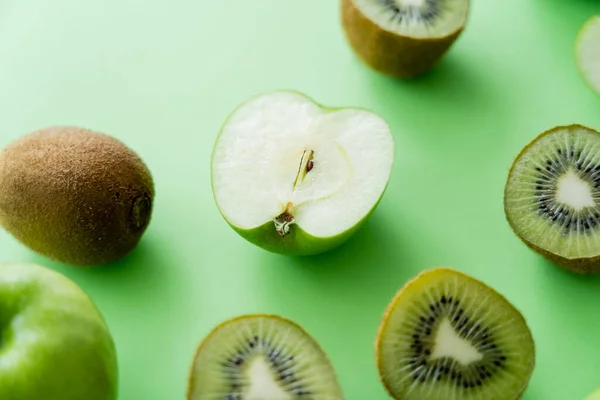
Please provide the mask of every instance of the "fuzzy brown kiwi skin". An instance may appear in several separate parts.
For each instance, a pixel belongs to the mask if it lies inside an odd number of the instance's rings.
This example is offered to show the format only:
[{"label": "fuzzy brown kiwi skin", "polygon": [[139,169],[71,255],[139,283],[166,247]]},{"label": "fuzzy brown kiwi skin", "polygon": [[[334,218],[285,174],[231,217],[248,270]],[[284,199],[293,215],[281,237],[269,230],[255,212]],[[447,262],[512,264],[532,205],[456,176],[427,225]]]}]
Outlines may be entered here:
[{"label": "fuzzy brown kiwi skin", "polygon": [[431,69],[446,53],[464,30],[465,23],[447,36],[432,38],[414,38],[400,35],[382,28],[362,13],[355,5],[353,0],[341,0],[342,26],[347,40],[354,51],[363,62],[378,72],[397,78],[408,79],[416,77],[425,73]]},{"label": "fuzzy brown kiwi skin", "polygon": [[[200,343],[197,347],[192,362],[188,378],[188,386],[186,396],[186,400],[192,400],[193,386],[194,381],[193,378],[194,364],[200,353],[212,337],[218,333],[221,328],[232,323],[248,319],[263,318],[274,319],[288,324],[296,328],[305,335],[313,340],[318,347],[319,345],[311,335],[301,326],[295,322],[277,315],[271,314],[247,314],[228,319],[215,326],[211,331]],[[331,365],[331,361],[321,347],[324,359]],[[337,377],[334,370],[333,375]]]},{"label": "fuzzy brown kiwi skin", "polygon": [[[509,218],[507,201],[505,199],[504,204],[504,210],[507,221],[513,233],[530,249],[536,252],[557,266],[570,272],[581,275],[588,275],[600,273],[600,256],[569,259],[540,248],[518,234],[514,226],[514,222]],[[540,134],[526,145],[515,158],[509,171],[504,193],[506,198],[508,187],[508,183],[518,161],[521,157],[532,145],[545,136],[559,130],[584,130],[595,133],[600,135],[600,132],[586,126],[578,124],[570,124],[572,125],[557,126],[545,131]]]},{"label": "fuzzy brown kiwi skin", "polygon": [[[430,274],[436,271],[450,271],[455,274],[459,275],[469,280],[477,282],[487,286],[489,286],[475,278],[447,267],[437,267],[432,269],[423,271],[407,281],[403,287],[399,290],[388,304],[378,329],[375,341],[375,359],[380,381],[389,395],[397,400],[403,400],[396,397],[391,387],[388,386],[381,372],[383,369],[380,349],[382,344],[381,342],[382,334],[399,298],[403,295],[405,291],[421,278],[425,274]],[[521,391],[514,400],[519,400],[523,395],[528,386],[524,386]],[[531,370],[535,369],[535,360],[534,358]],[[504,296],[499,293],[497,294],[508,302]],[[535,344],[533,341],[534,350],[535,352]]]},{"label": "fuzzy brown kiwi skin", "polygon": [[74,266],[87,267],[107,264],[121,259],[137,246],[150,221],[154,197],[154,184],[149,170],[137,154],[113,137],[86,129],[72,126],[44,128],[26,135],[9,144],[0,154],[0,224],[21,243],[45,257]]}]

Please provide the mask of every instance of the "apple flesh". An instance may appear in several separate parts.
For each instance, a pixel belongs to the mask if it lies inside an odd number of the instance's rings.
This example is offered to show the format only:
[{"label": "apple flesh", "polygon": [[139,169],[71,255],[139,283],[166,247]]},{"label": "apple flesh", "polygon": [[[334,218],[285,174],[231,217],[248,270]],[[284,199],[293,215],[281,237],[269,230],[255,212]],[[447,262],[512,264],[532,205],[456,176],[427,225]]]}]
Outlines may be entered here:
[{"label": "apple flesh", "polygon": [[256,96],[239,106],[226,121],[215,143],[211,164],[213,193],[220,213],[233,229],[250,242],[269,251],[291,255],[308,255],[322,253],[342,244],[355,232],[375,209],[383,195],[388,183],[394,159],[394,141],[387,123],[373,112],[356,108],[330,108],[318,104],[303,94],[291,91],[276,91]]},{"label": "apple flesh", "polygon": [[587,396],[584,400],[600,400],[600,388],[597,389]]},{"label": "apple flesh", "polygon": [[576,53],[576,61],[578,69],[583,78],[590,88],[598,94],[600,94],[600,15],[590,18],[581,29],[577,37],[575,53]]},{"label": "apple flesh", "polygon": [[0,399],[13,400],[113,400],[117,398],[117,363],[115,346],[107,325],[92,300],[74,283],[59,273],[34,264],[2,263],[0,267]]}]

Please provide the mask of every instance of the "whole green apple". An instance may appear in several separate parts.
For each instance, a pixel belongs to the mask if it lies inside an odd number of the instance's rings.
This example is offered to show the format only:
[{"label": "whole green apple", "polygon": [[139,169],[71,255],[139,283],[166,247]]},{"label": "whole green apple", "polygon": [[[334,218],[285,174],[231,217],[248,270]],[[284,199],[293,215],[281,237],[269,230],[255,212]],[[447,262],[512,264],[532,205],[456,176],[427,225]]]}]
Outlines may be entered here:
[{"label": "whole green apple", "polygon": [[35,264],[0,263],[0,400],[112,400],[117,398],[118,371],[115,345],[104,319],[91,299],[73,282],[59,273]]},{"label": "whole green apple", "polygon": [[381,199],[388,184],[394,161],[395,145],[389,126],[382,118],[370,111],[352,107],[332,108],[317,103],[302,93],[291,91],[276,91],[259,95],[239,105],[227,119],[215,142],[211,162],[211,178],[214,197],[218,208],[223,217],[236,232],[250,242],[269,251],[289,255],[311,255],[325,252],[339,246],[352,236],[374,211]]}]

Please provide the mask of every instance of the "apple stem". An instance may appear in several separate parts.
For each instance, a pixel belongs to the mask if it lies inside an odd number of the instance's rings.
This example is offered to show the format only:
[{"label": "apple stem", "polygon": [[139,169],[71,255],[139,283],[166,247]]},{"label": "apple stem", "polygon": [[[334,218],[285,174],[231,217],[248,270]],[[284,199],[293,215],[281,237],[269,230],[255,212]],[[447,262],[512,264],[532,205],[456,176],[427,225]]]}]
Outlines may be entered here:
[{"label": "apple stem", "polygon": [[276,217],[274,218],[274,222],[275,228],[278,234],[282,237],[287,236],[290,232],[290,225],[295,222],[295,218],[291,213],[292,203],[288,201],[285,211]]}]

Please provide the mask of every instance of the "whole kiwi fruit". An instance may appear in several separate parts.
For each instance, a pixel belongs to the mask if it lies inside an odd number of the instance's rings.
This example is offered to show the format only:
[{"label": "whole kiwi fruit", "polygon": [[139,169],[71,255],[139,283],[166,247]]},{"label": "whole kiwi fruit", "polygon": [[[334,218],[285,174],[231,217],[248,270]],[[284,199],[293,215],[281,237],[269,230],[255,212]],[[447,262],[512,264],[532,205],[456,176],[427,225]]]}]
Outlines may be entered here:
[{"label": "whole kiwi fruit", "polygon": [[124,144],[111,136],[76,126],[58,126],[41,129],[21,137],[4,148],[0,154],[0,224],[19,241],[37,253],[63,263],[81,267],[107,264],[121,259],[137,246],[150,221],[154,197],[154,184],[150,171],[138,155]]}]

